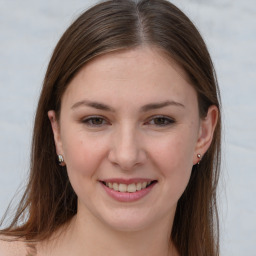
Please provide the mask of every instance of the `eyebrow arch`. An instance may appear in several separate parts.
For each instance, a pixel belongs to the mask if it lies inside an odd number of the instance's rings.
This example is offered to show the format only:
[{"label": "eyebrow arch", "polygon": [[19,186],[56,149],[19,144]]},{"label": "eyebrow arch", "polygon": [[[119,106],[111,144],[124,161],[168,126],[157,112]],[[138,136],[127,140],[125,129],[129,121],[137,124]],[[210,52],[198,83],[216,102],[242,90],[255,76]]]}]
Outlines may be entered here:
[{"label": "eyebrow arch", "polygon": [[[83,100],[74,104],[71,108],[71,109],[75,109],[82,106],[86,106],[94,108],[100,110],[115,112],[115,110],[111,107],[105,104],[97,102],[95,102],[87,100]],[[152,110],[158,109],[169,106],[186,107],[181,103],[167,100],[167,101],[157,103],[153,103],[147,104],[141,107],[140,111],[142,112],[146,112]]]},{"label": "eyebrow arch", "polygon": [[141,111],[144,112],[146,112],[152,110],[158,109],[169,106],[174,106],[181,107],[185,108],[185,106],[181,103],[173,101],[170,101],[168,100],[163,102],[157,103],[151,103],[141,107]]},{"label": "eyebrow arch", "polygon": [[91,107],[96,109],[101,110],[107,111],[114,112],[114,109],[107,105],[102,103],[90,101],[88,100],[84,100],[80,101],[74,104],[71,108],[72,109],[74,109],[82,106],[86,106]]}]

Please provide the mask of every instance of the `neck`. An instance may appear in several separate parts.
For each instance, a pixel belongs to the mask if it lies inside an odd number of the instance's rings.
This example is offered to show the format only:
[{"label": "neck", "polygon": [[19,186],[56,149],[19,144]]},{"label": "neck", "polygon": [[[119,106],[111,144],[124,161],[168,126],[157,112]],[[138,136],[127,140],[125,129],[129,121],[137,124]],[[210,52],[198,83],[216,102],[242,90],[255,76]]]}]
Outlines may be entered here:
[{"label": "neck", "polygon": [[110,227],[103,224],[102,222],[93,220],[87,220],[78,214],[74,218],[70,227],[70,241],[73,241],[74,248],[72,250],[77,250],[76,256],[85,255],[84,252],[88,252],[88,255],[108,255],[117,256],[121,255],[125,256],[131,255],[140,256],[144,255],[153,256],[161,255],[164,256],[176,256],[174,247],[170,241],[170,237],[171,229],[170,225],[166,225],[166,223],[173,223],[170,219],[153,224],[149,227],[142,230],[130,231],[126,231],[114,230]]},{"label": "neck", "polygon": [[116,230],[106,225],[94,217],[78,213],[65,228],[62,229],[47,242],[43,244],[39,248],[40,255],[58,255],[67,256],[72,250],[72,255],[79,256],[95,255],[96,256],[104,255],[119,256],[119,255],[126,256],[134,255],[135,256],[160,256],[179,256],[174,246],[170,240],[171,229],[171,225],[173,221],[173,217],[168,216],[162,219],[160,223],[154,223],[147,228],[138,230],[128,231]]}]

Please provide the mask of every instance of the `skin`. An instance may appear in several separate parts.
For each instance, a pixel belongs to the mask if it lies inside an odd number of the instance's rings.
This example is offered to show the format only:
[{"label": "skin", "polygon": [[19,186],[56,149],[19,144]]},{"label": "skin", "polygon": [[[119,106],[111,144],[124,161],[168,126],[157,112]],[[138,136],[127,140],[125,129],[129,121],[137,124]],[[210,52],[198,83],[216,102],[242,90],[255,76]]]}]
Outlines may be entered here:
[{"label": "skin", "polygon": [[[38,248],[41,255],[68,255],[71,250],[73,255],[139,255],[178,255],[173,246],[169,246],[169,239],[177,203],[188,183],[191,173],[192,166],[198,162],[197,154],[203,155],[210,145],[217,120],[218,112],[216,106],[211,106],[205,119],[201,120],[199,116],[196,91],[190,84],[183,70],[172,61],[168,60],[156,49],[148,47],[143,47],[134,49],[107,54],[96,58],[84,66],[70,83],[62,99],[60,119],[57,119],[54,111],[49,111],[48,115],[52,126],[57,154],[63,155],[71,183],[78,197],[78,213],[72,220],[66,231],[56,238],[54,244],[49,242]],[[158,181],[147,195],[135,202],[119,202],[109,196],[99,181],[111,178],[145,178]],[[95,108],[96,104],[88,106],[88,102],[95,102],[106,105],[110,110]],[[147,104],[158,104],[157,108],[145,109]],[[168,102],[166,106],[158,105]]]}]

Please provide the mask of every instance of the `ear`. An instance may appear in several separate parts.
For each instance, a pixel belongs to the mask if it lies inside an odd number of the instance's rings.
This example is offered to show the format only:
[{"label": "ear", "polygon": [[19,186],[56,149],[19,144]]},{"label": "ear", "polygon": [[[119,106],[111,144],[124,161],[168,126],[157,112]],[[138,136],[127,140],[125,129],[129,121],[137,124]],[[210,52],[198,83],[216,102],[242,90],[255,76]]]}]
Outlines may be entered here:
[{"label": "ear", "polygon": [[216,125],[217,125],[218,119],[218,108],[214,105],[213,105],[209,107],[208,112],[205,118],[203,118],[200,122],[200,126],[198,138],[196,145],[195,152],[193,160],[193,164],[197,164],[198,163],[200,159],[198,159],[197,155],[200,154],[203,158],[203,156],[206,152],[210,146],[212,141]]},{"label": "ear", "polygon": [[60,128],[59,123],[56,117],[56,112],[52,110],[51,110],[49,111],[48,112],[48,117],[51,123],[51,125],[54,137],[55,144],[56,150],[57,155],[63,155],[62,143],[60,133]]}]

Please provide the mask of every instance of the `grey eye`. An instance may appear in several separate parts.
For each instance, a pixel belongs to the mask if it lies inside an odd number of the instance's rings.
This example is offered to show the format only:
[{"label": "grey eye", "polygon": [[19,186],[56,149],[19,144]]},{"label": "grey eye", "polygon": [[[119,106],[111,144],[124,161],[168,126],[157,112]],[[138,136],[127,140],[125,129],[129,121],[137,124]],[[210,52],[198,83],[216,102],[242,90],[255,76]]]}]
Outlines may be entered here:
[{"label": "grey eye", "polygon": [[167,126],[173,124],[175,121],[173,119],[166,117],[162,116],[158,116],[153,118],[148,122],[150,125],[163,126]]},{"label": "grey eye", "polygon": [[103,118],[99,117],[90,117],[85,119],[84,118],[83,123],[84,123],[90,126],[101,126],[107,123]]}]

